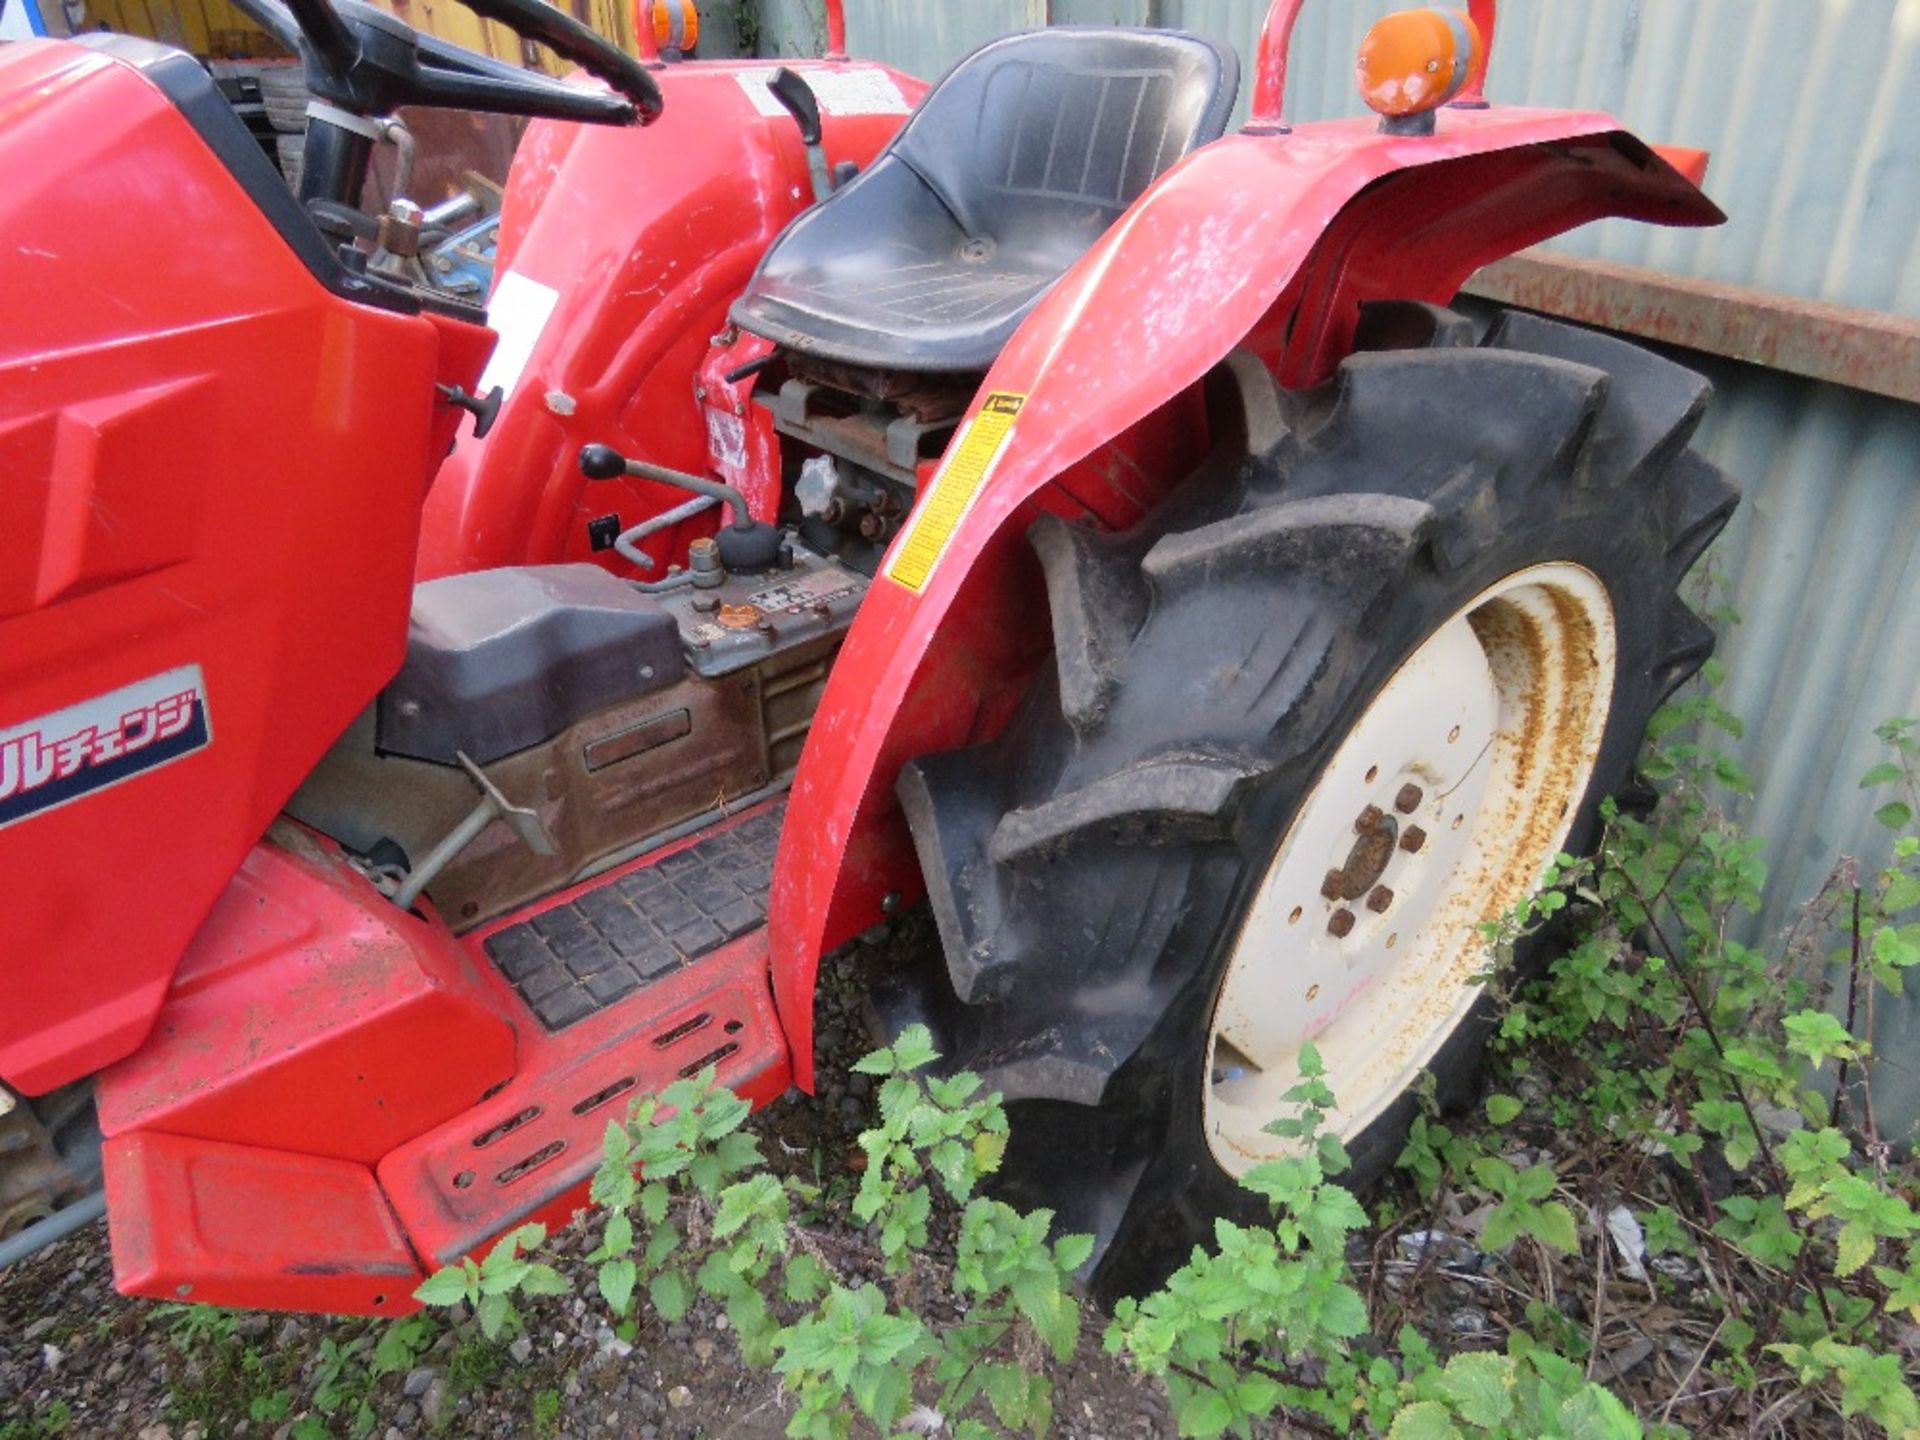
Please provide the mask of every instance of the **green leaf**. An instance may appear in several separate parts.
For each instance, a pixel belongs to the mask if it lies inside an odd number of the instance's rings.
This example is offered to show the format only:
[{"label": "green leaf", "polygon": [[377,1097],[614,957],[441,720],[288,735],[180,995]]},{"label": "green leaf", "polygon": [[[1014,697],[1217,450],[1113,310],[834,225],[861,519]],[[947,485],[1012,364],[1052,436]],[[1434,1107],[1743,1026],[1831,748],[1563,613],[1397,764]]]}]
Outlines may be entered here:
[{"label": "green leaf", "polygon": [[1858,1046],[1854,1037],[1838,1019],[1824,1010],[1809,1010],[1787,1015],[1783,1021],[1789,1049],[1817,1068],[1834,1058],[1854,1058],[1858,1052]]},{"label": "green leaf", "polygon": [[671,1323],[676,1322],[683,1318],[688,1308],[690,1297],[685,1280],[677,1271],[664,1271],[651,1279],[649,1293],[653,1306],[663,1319]]},{"label": "green leaf", "polygon": [[657,1225],[666,1217],[670,1196],[667,1186],[656,1181],[645,1185],[640,1192],[640,1204],[643,1217],[651,1225]]},{"label": "green leaf", "polygon": [[1480,1238],[1480,1246],[1489,1253],[1501,1251],[1513,1243],[1524,1231],[1524,1210],[1510,1203],[1502,1203],[1487,1215],[1482,1227]]},{"label": "green leaf", "polygon": [[465,1299],[467,1294],[467,1276],[460,1266],[449,1266],[438,1271],[415,1289],[414,1298],[427,1305],[440,1306],[451,1306]]},{"label": "green leaf", "polygon": [[802,1252],[791,1259],[785,1267],[783,1278],[785,1295],[788,1300],[802,1303],[810,1301],[826,1290],[831,1281],[829,1273],[815,1256]]},{"label": "green leaf", "polygon": [[1882,806],[1875,811],[1875,818],[1883,825],[1892,830],[1903,830],[1912,823],[1913,815],[1911,807],[1905,801],[1894,801]]},{"label": "green leaf", "polygon": [[570,1294],[573,1287],[551,1266],[541,1263],[529,1265],[519,1285],[521,1293],[531,1296],[551,1296]]},{"label": "green leaf", "polygon": [[891,1048],[883,1048],[870,1053],[854,1063],[851,1068],[854,1072],[872,1076],[890,1075],[895,1067],[895,1057]]},{"label": "green leaf", "polygon": [[1902,780],[1904,772],[1898,763],[1886,760],[1871,767],[1862,778],[1858,788],[1866,789]]},{"label": "green leaf", "polygon": [[1063,1272],[1070,1273],[1078,1270],[1091,1254],[1096,1238],[1090,1234],[1074,1234],[1061,1237],[1054,1245],[1055,1265]]},{"label": "green leaf", "polygon": [[1576,1222],[1569,1208],[1558,1201],[1548,1201],[1534,1208],[1526,1223],[1526,1230],[1541,1242],[1564,1253],[1578,1253],[1579,1247]]},{"label": "green leaf", "polygon": [[1890,917],[1920,905],[1920,876],[1895,871],[1889,875],[1881,904],[1883,912]]},{"label": "green leaf", "polygon": [[1020,1429],[1028,1424],[1030,1409],[1030,1390],[1026,1372],[1014,1364],[995,1364],[981,1367],[980,1377],[985,1395],[1001,1423],[1010,1429]]},{"label": "green leaf", "polygon": [[1587,1384],[1563,1402],[1556,1417],[1556,1433],[1568,1440],[1641,1440],[1643,1430],[1638,1420],[1616,1396],[1597,1385]]},{"label": "green leaf", "polygon": [[892,1048],[894,1068],[901,1072],[912,1072],[939,1058],[927,1025],[915,1024],[907,1027],[896,1039]]},{"label": "green leaf", "polygon": [[631,1258],[621,1258],[608,1261],[600,1266],[597,1279],[600,1293],[616,1315],[623,1316],[627,1314],[637,1281],[637,1266]]},{"label": "green leaf", "polygon": [[1462,1433],[1454,1424],[1443,1405],[1434,1401],[1420,1401],[1399,1411],[1388,1434],[1388,1440],[1463,1440]]},{"label": "green leaf", "polygon": [[633,1242],[633,1229],[631,1219],[625,1211],[614,1211],[608,1217],[602,1240],[602,1249],[610,1256],[624,1255],[631,1250]]},{"label": "green leaf", "polygon": [[1175,1422],[1181,1435],[1203,1440],[1223,1434],[1234,1421],[1233,1409],[1227,1398],[1218,1391],[1211,1388],[1197,1388],[1189,1394],[1179,1408]]},{"label": "green leaf", "polygon": [[982,1132],[974,1136],[971,1145],[975,1170],[981,1174],[990,1174],[998,1170],[1005,1152],[1008,1141],[1006,1133]]},{"label": "green leaf", "polygon": [[1514,1407],[1514,1362],[1504,1355],[1489,1353],[1470,1353],[1456,1356],[1448,1362],[1438,1381],[1441,1392],[1462,1418],[1484,1429],[1494,1430],[1506,1422]]},{"label": "green leaf", "polygon": [[513,1312],[509,1297],[505,1294],[483,1295],[477,1307],[477,1316],[483,1334],[489,1339],[497,1337]]},{"label": "green leaf", "polygon": [[1842,1226],[1836,1241],[1836,1253],[1835,1274],[1840,1277],[1851,1276],[1860,1270],[1873,1258],[1877,1245],[1877,1236],[1865,1226],[1856,1222],[1850,1222]]},{"label": "green leaf", "polygon": [[510,1257],[517,1251],[521,1253],[530,1252],[543,1244],[548,1233],[545,1225],[537,1222],[522,1225],[502,1238],[488,1256],[489,1262],[504,1251]]},{"label": "green leaf", "polygon": [[1505,1094],[1491,1094],[1486,1099],[1486,1111],[1489,1121],[1496,1126],[1504,1126],[1519,1116],[1523,1109],[1523,1103],[1516,1098]]}]

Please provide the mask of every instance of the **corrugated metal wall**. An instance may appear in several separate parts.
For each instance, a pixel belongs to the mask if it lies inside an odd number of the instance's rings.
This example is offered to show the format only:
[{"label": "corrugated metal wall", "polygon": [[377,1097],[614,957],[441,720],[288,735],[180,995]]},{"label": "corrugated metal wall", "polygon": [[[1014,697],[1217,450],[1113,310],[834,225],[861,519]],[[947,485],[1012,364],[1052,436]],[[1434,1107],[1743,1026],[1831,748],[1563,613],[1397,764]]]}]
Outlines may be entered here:
[{"label": "corrugated metal wall", "polygon": [[[1603,223],[1561,244],[1570,251],[1873,309],[1920,315],[1920,128],[1913,123],[1911,97],[1920,91],[1920,0],[1506,0],[1488,92],[1499,102],[1606,110],[1645,136],[1714,152],[1709,188],[1736,219],[1718,231],[1668,231],[1621,223]],[[1159,23],[1198,31],[1232,43],[1248,63],[1268,0],[847,0],[850,49],[931,79],[967,50],[993,36],[1041,23]],[[1300,120],[1361,113],[1351,61],[1369,24],[1407,0],[1309,0],[1297,29],[1287,110]],[[762,0],[769,53],[811,53],[820,32],[818,0]]]},{"label": "corrugated metal wall", "polygon": [[[1910,98],[1920,91],[1920,0],[1507,0],[1488,90],[1496,101],[1606,110],[1647,138],[1713,150],[1708,189],[1733,218],[1720,230],[1687,232],[1608,222],[1556,243],[1567,251],[1904,315],[1920,315],[1920,137]],[[1842,853],[1877,861],[1887,846],[1856,781],[1877,756],[1872,727],[1886,716],[1920,711],[1920,408],[1712,358],[1683,357],[1712,376],[1719,396],[1702,433],[1703,448],[1746,484],[1747,501],[1715,553],[1742,621],[1722,638],[1731,676],[1726,702],[1749,726],[1734,749],[1759,782],[1749,825],[1769,840],[1775,881],[1751,939],[1776,937]],[[1040,6],[1025,0],[983,0],[963,6],[933,0],[849,0],[849,48],[919,74],[936,74],[979,38],[1036,23]],[[1298,120],[1361,112],[1350,69],[1366,27],[1407,0],[1311,0],[1296,35],[1288,113]],[[1139,23],[1151,18],[1231,41],[1249,63],[1267,0],[1052,0],[1056,22]],[[1920,1108],[1920,1002],[1881,1007],[1881,1112],[1914,1125]]]}]

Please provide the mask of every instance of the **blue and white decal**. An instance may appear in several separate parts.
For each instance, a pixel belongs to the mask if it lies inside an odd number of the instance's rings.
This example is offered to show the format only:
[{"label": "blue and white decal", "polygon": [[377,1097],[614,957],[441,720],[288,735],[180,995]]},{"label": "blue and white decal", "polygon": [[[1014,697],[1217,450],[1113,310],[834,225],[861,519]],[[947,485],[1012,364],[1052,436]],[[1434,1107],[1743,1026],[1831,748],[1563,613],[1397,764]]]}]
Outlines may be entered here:
[{"label": "blue and white decal", "polygon": [[0,829],[167,764],[207,746],[212,741],[203,674],[198,665],[186,665],[0,731]]}]

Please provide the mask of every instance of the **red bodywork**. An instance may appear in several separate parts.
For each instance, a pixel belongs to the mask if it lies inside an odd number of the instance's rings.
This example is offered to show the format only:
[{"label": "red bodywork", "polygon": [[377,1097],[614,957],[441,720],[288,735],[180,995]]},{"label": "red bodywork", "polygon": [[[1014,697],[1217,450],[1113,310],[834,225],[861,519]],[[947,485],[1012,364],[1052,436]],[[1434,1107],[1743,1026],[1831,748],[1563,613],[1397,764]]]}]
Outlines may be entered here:
[{"label": "red bodywork", "polygon": [[[0,828],[0,1078],[31,1093],[63,1084],[131,1051],[146,1035],[187,942],[293,788],[402,661],[421,497],[460,413],[435,401],[433,382],[472,384],[493,340],[481,326],[375,309],[334,296],[301,263],[174,106],[131,66],[80,47],[34,40],[0,48],[0,316],[0,736],[137,682],[198,665],[210,744],[167,764]],[[104,724],[30,742],[67,742],[49,784],[74,779],[135,737]],[[22,736],[0,753],[0,788],[21,795]]]},{"label": "red bodywork", "polygon": [[[710,467],[710,430],[694,379],[735,300],[773,237],[810,202],[807,161],[792,119],[756,108],[740,78],[771,75],[774,63],[698,62],[666,66],[657,73],[668,101],[662,117],[644,130],[532,123],[517,155],[504,207],[497,270],[558,294],[493,429],[482,442],[466,427],[430,494],[421,551],[420,578],[494,566],[591,558],[586,520],[615,512],[628,526],[684,500],[684,493],[644,480],[586,482],[574,462],[583,443],[600,442],[652,463],[698,472]],[[801,74],[861,76],[900,95],[897,112],[838,114],[829,97],[823,105],[824,143],[830,161],[866,164],[894,133],[925,85],[880,66],[792,62]],[[659,541],[663,553],[676,553],[715,524],[709,516]]]},{"label": "red bodywork", "polygon": [[[0,829],[0,874],[35,878],[7,896],[0,964],[0,1077],[36,1092],[135,1051],[99,1083],[118,1283],[134,1293],[232,1304],[397,1314],[422,1274],[528,1217],[560,1218],[580,1203],[609,1108],[706,1065],[758,1103],[812,1079],[812,990],[819,957],[922,888],[892,787],[904,760],[996,734],[1047,648],[1044,589],[1021,536],[1042,509],[1125,527],[1193,466],[1208,442],[1200,382],[1233,348],[1250,347],[1291,387],[1323,381],[1350,348],[1360,303],[1381,296],[1446,302],[1480,264],[1606,214],[1703,225],[1720,216],[1689,180],[1600,115],[1456,107],[1431,138],[1388,137],[1363,120],[1224,138],[1175,167],[1093,247],[1021,327],[982,387],[1026,397],[1000,457],[918,592],[876,579],[831,676],[789,803],[767,926],[555,1037],[538,1028],[478,949],[488,932],[568,899],[555,895],[458,939],[433,915],[401,915],[327,841],[272,818],[307,768],[393,673],[402,656],[421,493],[454,428],[431,382],[473,384],[492,337],[474,325],[381,312],[334,297],[302,267],[162,96],[126,66],[69,46],[29,43],[0,53],[0,173],[28,178],[0,198],[9,257],[0,264],[0,504],[0,740],[21,722],[188,664],[202,667],[213,742],[114,787]],[[665,66],[666,117],[645,132],[533,124],[514,166],[499,271],[552,308],[494,318],[524,360],[488,439],[464,432],[426,499],[419,574],[587,556],[586,519],[612,512],[628,526],[682,498],[645,482],[584,482],[573,461],[585,441],[730,480],[769,518],[781,494],[781,448],[749,379],[724,378],[767,346],[728,330],[724,314],[773,236],[806,200],[807,166],[791,121],[755,107],[735,65]],[[829,158],[867,162],[903,116],[836,113],[827,106]],[[915,101],[918,82],[864,66]],[[1261,103],[1277,123],[1280,63]]]}]

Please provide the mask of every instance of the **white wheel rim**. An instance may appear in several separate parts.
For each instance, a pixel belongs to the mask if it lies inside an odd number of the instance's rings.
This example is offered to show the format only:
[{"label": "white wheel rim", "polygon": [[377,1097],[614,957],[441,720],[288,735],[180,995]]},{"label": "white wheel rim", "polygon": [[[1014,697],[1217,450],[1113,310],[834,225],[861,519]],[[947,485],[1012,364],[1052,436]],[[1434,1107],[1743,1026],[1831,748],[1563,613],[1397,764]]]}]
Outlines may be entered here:
[{"label": "white wheel rim", "polygon": [[1402,664],[1345,738],[1296,815],[1262,880],[1233,944],[1208,1030],[1203,1125],[1214,1159],[1232,1175],[1286,1153],[1293,1143],[1264,1132],[1288,1108],[1280,1098],[1299,1082],[1298,1051],[1310,1039],[1319,1051],[1337,1102],[1327,1128],[1347,1139],[1358,1135],[1415,1081],[1472,1008],[1489,956],[1477,926],[1504,913],[1527,894],[1564,843],[1593,772],[1609,712],[1617,652],[1612,608],[1602,583],[1582,566],[1560,562],[1519,571],[1486,590],[1446,622]]}]

